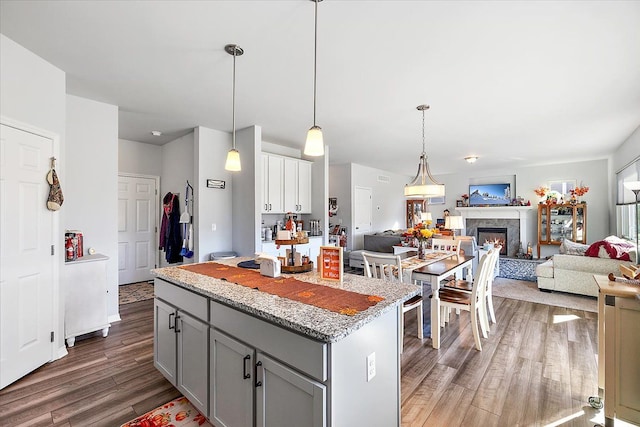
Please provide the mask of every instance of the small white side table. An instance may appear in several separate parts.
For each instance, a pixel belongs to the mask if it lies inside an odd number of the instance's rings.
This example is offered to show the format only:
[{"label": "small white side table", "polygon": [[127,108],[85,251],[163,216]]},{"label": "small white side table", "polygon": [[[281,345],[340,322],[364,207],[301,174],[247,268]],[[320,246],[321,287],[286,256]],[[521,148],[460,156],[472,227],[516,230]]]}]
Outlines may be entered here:
[{"label": "small white side table", "polygon": [[85,255],[74,261],[65,262],[64,283],[66,299],[65,304],[65,339],[68,347],[73,347],[77,336],[96,331],[101,329],[103,337],[107,337],[110,325],[108,321],[107,302],[106,264],[110,257],[101,254]]}]

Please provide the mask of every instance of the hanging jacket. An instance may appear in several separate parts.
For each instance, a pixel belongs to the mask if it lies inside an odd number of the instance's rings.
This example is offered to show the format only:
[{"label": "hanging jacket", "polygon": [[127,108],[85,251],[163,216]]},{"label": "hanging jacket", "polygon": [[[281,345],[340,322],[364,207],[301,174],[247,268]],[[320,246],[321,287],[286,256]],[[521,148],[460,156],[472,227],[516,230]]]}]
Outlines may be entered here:
[{"label": "hanging jacket", "polygon": [[183,258],[180,254],[182,246],[182,239],[179,204],[178,198],[173,193],[167,193],[163,200],[163,217],[161,226],[160,241],[160,248],[165,250],[165,257],[168,263],[175,263],[182,262]]}]

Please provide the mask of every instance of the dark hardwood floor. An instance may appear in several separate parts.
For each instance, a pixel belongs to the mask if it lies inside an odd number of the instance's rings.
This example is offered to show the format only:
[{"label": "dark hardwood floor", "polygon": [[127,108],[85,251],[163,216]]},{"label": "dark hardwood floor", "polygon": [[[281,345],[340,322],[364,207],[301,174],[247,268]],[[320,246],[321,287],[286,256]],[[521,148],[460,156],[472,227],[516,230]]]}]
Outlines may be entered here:
[{"label": "dark hardwood floor", "polygon": [[[547,425],[592,426],[603,417],[586,403],[589,396],[597,394],[596,343],[597,327],[596,314],[495,297],[498,324],[492,326],[489,338],[482,341],[483,352],[475,351],[468,313],[463,313],[443,330],[441,350],[432,350],[430,338],[420,342],[415,336],[415,316],[408,316],[405,327],[404,350],[402,357],[402,426],[538,426]],[[0,426],[117,426],[180,395],[153,366],[153,301],[148,300],[120,306],[122,322],[113,323],[108,338],[103,338],[98,334],[77,342],[66,357],[48,364],[0,391]]]}]

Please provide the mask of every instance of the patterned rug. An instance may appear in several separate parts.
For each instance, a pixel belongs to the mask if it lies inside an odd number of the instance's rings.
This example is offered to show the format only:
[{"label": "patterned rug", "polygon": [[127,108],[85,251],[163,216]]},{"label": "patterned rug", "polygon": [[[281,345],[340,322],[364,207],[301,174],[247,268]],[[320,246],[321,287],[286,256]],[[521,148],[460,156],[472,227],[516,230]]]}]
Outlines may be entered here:
[{"label": "patterned rug", "polygon": [[152,410],[133,420],[121,425],[121,427],[165,427],[169,426],[182,427],[193,427],[198,426],[213,427],[201,413],[184,397],[180,397],[166,404]]},{"label": "patterned rug", "polygon": [[154,298],[154,291],[153,284],[145,281],[131,284],[123,285],[118,287],[119,293],[119,304],[127,304]]}]

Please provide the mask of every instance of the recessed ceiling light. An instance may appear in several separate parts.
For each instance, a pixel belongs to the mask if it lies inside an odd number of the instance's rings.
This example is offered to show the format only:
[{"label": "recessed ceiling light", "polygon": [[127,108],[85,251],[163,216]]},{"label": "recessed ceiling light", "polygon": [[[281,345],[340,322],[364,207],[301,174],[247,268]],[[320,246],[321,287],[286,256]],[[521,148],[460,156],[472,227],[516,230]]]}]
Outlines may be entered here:
[{"label": "recessed ceiling light", "polygon": [[161,136],[162,134],[162,132],[160,131],[155,130],[151,131],[151,133],[153,136]]},{"label": "recessed ceiling light", "polygon": [[464,159],[469,163],[475,163],[478,159],[478,157],[476,156],[469,156]]}]

